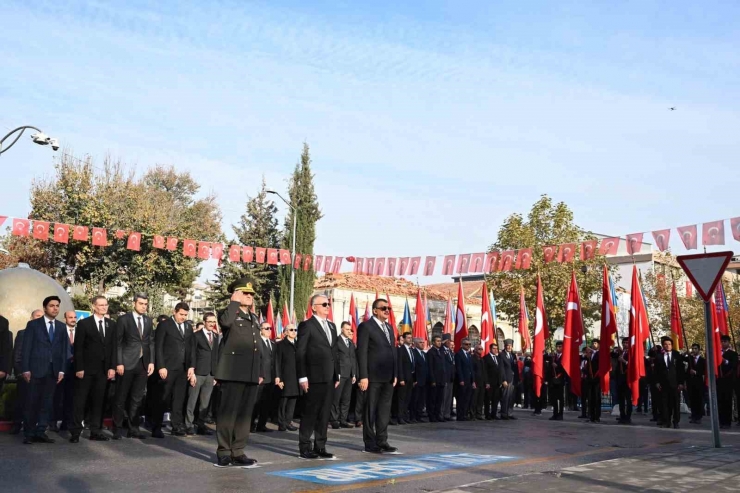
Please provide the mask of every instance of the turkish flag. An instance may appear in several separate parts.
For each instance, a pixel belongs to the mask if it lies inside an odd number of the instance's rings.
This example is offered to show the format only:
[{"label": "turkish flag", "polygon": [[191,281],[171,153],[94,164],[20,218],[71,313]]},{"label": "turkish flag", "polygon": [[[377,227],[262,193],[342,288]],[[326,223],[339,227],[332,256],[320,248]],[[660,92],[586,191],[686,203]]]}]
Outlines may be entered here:
[{"label": "turkish flag", "polygon": [[198,254],[198,258],[205,260],[210,259],[210,251],[211,243],[203,241],[199,241],[197,249]]},{"label": "turkish flag", "polygon": [[92,245],[104,247],[107,246],[107,233],[106,229],[102,228],[92,227]]},{"label": "turkish flag", "polygon": [[33,221],[33,238],[44,241],[47,241],[49,237],[49,226],[50,226],[49,222],[41,221]]},{"label": "turkish flag", "polygon": [[166,249],[169,251],[173,251],[177,249],[178,243],[179,242],[178,238],[174,237],[168,237],[166,243]]},{"label": "turkish flag", "polygon": [[595,256],[597,245],[597,240],[588,240],[581,243],[580,247],[580,256],[581,260],[585,261],[593,259]]},{"label": "turkish flag", "polygon": [[421,257],[413,257],[411,258],[410,259],[410,265],[408,275],[417,275],[421,259]]},{"label": "turkish flag", "polygon": [[127,249],[135,251],[140,251],[141,237],[141,233],[136,232],[132,232],[128,238],[127,245]]},{"label": "turkish flag", "polygon": [[402,276],[406,275],[407,269],[408,269],[409,259],[408,257],[404,257],[399,259],[399,266],[397,274],[399,277]]},{"label": "turkish flag", "polygon": [[374,273],[374,269],[375,259],[373,258],[367,258],[365,262],[365,268],[364,273],[367,275],[373,275]]},{"label": "turkish flag", "polygon": [[187,239],[183,239],[183,255],[188,257],[195,258],[196,256],[196,247],[195,240]]},{"label": "turkish flag", "polygon": [[241,249],[239,245],[231,245],[229,248],[229,252],[228,257],[230,262],[240,262],[241,260]]},{"label": "turkish flag", "polygon": [[277,265],[278,263],[278,253],[277,249],[270,248],[266,250],[267,256],[267,263],[270,265]]},{"label": "turkish flag", "polygon": [[671,230],[669,229],[665,229],[661,230],[657,230],[652,232],[652,236],[659,251],[663,252],[668,249],[669,245]]},{"label": "turkish flag", "polygon": [[[483,271],[484,264],[485,258],[485,253],[477,253],[471,255],[469,271],[475,273],[479,273]],[[485,347],[484,352],[488,350]]]},{"label": "turkish flag", "polygon": [[643,233],[636,233],[634,234],[628,234],[626,237],[626,245],[628,255],[633,255],[639,253],[641,249],[643,241]]},{"label": "turkish flag", "polygon": [[[740,217],[736,217],[731,219],[730,220],[731,229],[733,238],[737,241],[740,241]],[[0,221],[0,226],[2,223],[2,221]]]},{"label": "turkish flag", "polygon": [[573,262],[576,250],[576,243],[567,243],[561,245],[558,254],[558,262],[565,263]]},{"label": "turkish flag", "polygon": [[60,223],[56,223],[54,227],[54,232],[53,239],[55,242],[67,244],[69,240],[69,225]]},{"label": "turkish flag", "polygon": [[522,249],[517,252],[515,267],[517,269],[526,270],[530,269],[531,265],[532,253],[532,248],[525,248],[527,249]]},{"label": "turkish flag", "polygon": [[[579,292],[575,275],[572,271],[571,281],[566,300],[566,306],[563,336],[563,352],[561,358],[561,365],[570,378],[571,384],[571,391],[576,395],[581,396],[581,359],[579,353],[580,346],[584,337],[584,330]],[[604,341],[604,345],[608,345],[607,341]]]},{"label": "turkish flag", "polygon": [[303,271],[307,271],[311,268],[313,259],[312,255],[305,255],[303,261]]},{"label": "turkish flag", "polygon": [[88,241],[88,227],[84,226],[79,226],[75,225],[73,229],[73,238],[74,240],[83,241]]},{"label": "turkish flag", "polygon": [[2,226],[7,218],[7,216],[0,216],[0,226]]},{"label": "turkish flag", "polygon": [[165,245],[165,240],[163,236],[159,235],[154,235],[153,240],[153,247],[156,248],[160,249],[164,249]]},{"label": "turkish flag", "polygon": [[332,265],[333,260],[333,256],[325,256],[324,260],[323,271],[330,274]]},{"label": "turkish flag", "polygon": [[501,271],[510,271],[514,265],[514,250],[508,250],[501,253]]},{"label": "turkish flag", "polygon": [[355,259],[355,263],[353,271],[354,274],[358,274],[360,275],[364,274],[364,259],[358,257]]},{"label": "turkish flag", "polygon": [[293,269],[297,270],[302,268],[302,255],[298,253],[296,253],[293,265]]},{"label": "turkish flag", "polygon": [[341,268],[343,257],[335,257],[331,268],[331,272],[334,274],[338,274]]},{"label": "turkish flag", "polygon": [[724,220],[720,220],[702,224],[702,244],[707,246],[712,245],[725,245]]},{"label": "turkish flag", "polygon": [[12,235],[19,236],[29,236],[30,222],[28,219],[19,219],[13,218],[13,224]]},{"label": "turkish flag", "polygon": [[313,263],[315,272],[320,272],[323,267],[323,255],[316,255],[315,254]]},{"label": "turkish flag", "polygon": [[242,248],[242,261],[245,263],[252,263],[254,259],[254,251],[253,247],[249,246],[245,246],[243,247]]},{"label": "turkish flag", "polygon": [[537,397],[540,397],[542,385],[545,377],[544,359],[545,353],[545,341],[549,335],[548,321],[545,309],[542,284],[538,274],[537,283],[535,321],[534,342],[532,356],[532,369],[534,385],[534,392]]},{"label": "turkish flag", "polygon": [[385,258],[376,258],[375,265],[375,275],[380,276],[384,275],[385,269]]},{"label": "turkish flag", "polygon": [[498,271],[499,265],[500,252],[497,251],[487,252],[484,267],[484,273],[492,273]]},{"label": "turkish flag", "polygon": [[641,287],[639,282],[637,268],[633,265],[631,296],[631,301],[629,327],[629,336],[632,342],[629,351],[629,360],[627,382],[632,392],[632,399],[633,405],[637,405],[639,397],[639,382],[640,378],[645,376],[645,366],[644,343],[650,336],[650,330],[647,310],[644,304],[644,300]]},{"label": "turkish flag", "polygon": [[467,274],[469,269],[470,258],[470,254],[463,254],[458,256],[456,271],[457,274]]},{"label": "turkish flag", "polygon": [[698,241],[697,238],[697,225],[689,225],[691,226],[678,227],[677,229],[680,237],[686,249],[691,250],[696,249]]},{"label": "turkish flag", "polygon": [[425,259],[425,265],[423,273],[424,276],[433,276],[436,265],[436,256],[427,256]]},{"label": "turkish flag", "polygon": [[125,231],[118,229],[120,230],[116,230],[115,235],[116,239],[120,240],[124,238],[126,234]]},{"label": "turkish flag", "polygon": [[260,247],[255,247],[255,259],[256,263],[265,263],[267,253],[266,248]]},{"label": "turkish flag", "polygon": [[616,255],[619,247],[620,239],[619,237],[612,237],[610,238],[605,238],[601,241],[599,251],[599,255]]},{"label": "turkish flag", "polygon": [[388,258],[387,263],[386,276],[390,277],[394,277],[396,273],[397,259],[395,258]]},{"label": "turkish flag", "polygon": [[291,265],[291,254],[289,250],[285,249],[281,249],[280,248],[279,253],[280,264],[285,265]]},{"label": "turkish flag", "polygon": [[446,255],[443,260],[442,275],[448,276],[449,275],[453,275],[454,271],[455,255]]},{"label": "turkish flag", "polygon": [[544,247],[543,248],[543,255],[544,261],[545,263],[549,263],[554,260],[556,259],[557,247],[558,246],[553,245],[549,245]]},{"label": "turkish flag", "polygon": [[219,243],[212,243],[211,247],[212,249],[211,255],[213,259],[219,260],[220,262],[223,257],[223,244]]}]

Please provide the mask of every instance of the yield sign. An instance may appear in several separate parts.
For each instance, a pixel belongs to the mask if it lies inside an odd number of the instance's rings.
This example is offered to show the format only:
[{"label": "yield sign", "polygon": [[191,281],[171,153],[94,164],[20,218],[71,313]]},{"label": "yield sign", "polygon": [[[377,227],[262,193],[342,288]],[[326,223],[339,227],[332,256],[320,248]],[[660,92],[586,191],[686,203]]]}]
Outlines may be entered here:
[{"label": "yield sign", "polygon": [[708,302],[732,257],[733,253],[728,251],[722,252],[677,256],[676,259],[692,282],[703,299]]}]

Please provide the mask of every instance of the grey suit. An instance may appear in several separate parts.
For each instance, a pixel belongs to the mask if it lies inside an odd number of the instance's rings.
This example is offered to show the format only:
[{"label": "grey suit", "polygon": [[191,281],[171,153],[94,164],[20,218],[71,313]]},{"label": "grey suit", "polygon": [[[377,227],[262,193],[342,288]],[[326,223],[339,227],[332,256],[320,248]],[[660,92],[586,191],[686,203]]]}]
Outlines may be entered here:
[{"label": "grey suit", "polygon": [[340,336],[337,342],[337,351],[341,378],[339,387],[334,392],[330,421],[334,424],[339,423],[346,423],[349,410],[353,383],[352,382],[353,378],[356,378],[357,370],[356,347],[350,339],[345,342],[344,338]]}]

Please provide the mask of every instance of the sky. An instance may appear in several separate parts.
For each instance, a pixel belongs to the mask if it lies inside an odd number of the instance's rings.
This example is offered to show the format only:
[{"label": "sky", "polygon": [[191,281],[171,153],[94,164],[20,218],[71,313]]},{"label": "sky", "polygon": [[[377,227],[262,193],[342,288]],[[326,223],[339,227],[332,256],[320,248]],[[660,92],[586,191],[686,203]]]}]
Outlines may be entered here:
[{"label": "sky", "polygon": [[[284,192],[305,140],[311,147],[316,190],[325,217],[317,224],[316,254],[366,257],[439,255],[485,251],[508,214],[526,213],[542,193],[569,204],[580,227],[606,234],[621,235],[740,216],[737,200],[740,114],[740,3],[733,1],[532,2],[435,0],[421,2],[289,1],[115,2],[1,1],[0,134],[25,123],[39,127],[76,155],[90,155],[100,162],[108,153],[142,170],[159,163],[190,171],[203,186],[202,194],[215,193],[223,213],[225,232],[239,219],[248,196],[257,193],[263,175],[269,186]],[[29,211],[28,189],[32,180],[53,173],[53,153],[25,139],[0,157],[3,190],[0,194],[0,215],[25,218]],[[201,277],[214,272],[210,262]]]}]

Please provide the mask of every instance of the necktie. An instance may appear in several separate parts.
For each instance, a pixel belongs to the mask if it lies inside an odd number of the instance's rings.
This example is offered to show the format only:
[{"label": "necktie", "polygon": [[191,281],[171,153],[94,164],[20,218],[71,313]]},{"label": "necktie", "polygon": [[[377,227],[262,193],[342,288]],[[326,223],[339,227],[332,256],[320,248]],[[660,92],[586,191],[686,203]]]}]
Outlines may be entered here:
[{"label": "necktie", "polygon": [[497,359],[495,355],[494,354],[493,359],[494,362],[497,366],[498,362],[497,364]]},{"label": "necktie", "polygon": [[411,362],[412,366],[414,364],[414,360],[413,351],[410,349],[408,349],[410,357]]},{"label": "necktie", "polygon": [[331,345],[332,341],[331,335],[326,320],[322,320],[322,326],[324,330],[325,334],[330,345]]},{"label": "necktie", "polygon": [[99,327],[99,332],[102,340],[106,339],[105,338],[105,334],[102,320],[100,320],[98,321]]},{"label": "necktie", "polygon": [[73,345],[74,343],[74,328],[70,328],[70,334],[69,336],[70,340],[70,344]]},{"label": "necktie", "polygon": [[207,332],[207,337],[209,345],[209,347],[212,347],[212,336],[210,331]]},{"label": "necktie", "polygon": [[141,317],[137,317],[137,325],[139,332],[140,338],[144,339],[143,338],[143,328],[142,319]]},{"label": "necktie", "polygon": [[387,326],[386,328],[385,323],[381,323],[381,326],[385,336],[389,344],[391,343],[390,341],[390,337],[388,333]]},{"label": "necktie", "polygon": [[181,324],[177,324],[179,332],[180,332],[181,336],[185,337],[184,336],[184,332]]},{"label": "necktie", "polygon": [[54,323],[55,322],[51,321],[49,323],[49,334],[50,342],[53,342],[54,336]]},{"label": "necktie", "polygon": [[347,348],[351,347],[349,345],[349,340],[347,339],[345,339],[345,341]]}]

